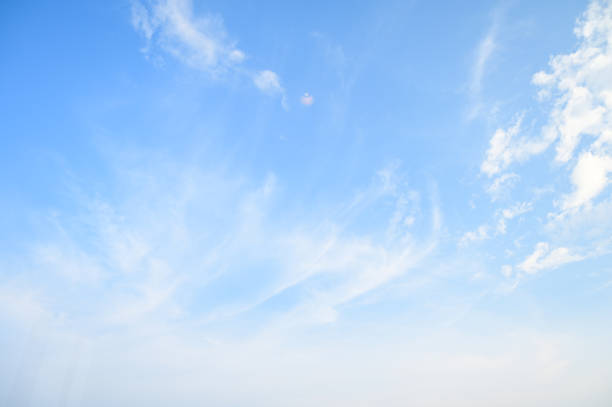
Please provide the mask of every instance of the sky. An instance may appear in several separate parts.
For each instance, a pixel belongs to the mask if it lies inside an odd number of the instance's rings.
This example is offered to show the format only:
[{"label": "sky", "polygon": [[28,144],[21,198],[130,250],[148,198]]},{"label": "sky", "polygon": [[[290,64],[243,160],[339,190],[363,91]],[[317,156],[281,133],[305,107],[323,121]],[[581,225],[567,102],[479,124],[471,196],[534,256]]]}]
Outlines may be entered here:
[{"label": "sky", "polygon": [[0,6],[0,402],[7,406],[447,406],[612,406],[612,1],[433,1],[322,2],[155,0],[39,2],[4,1]]}]

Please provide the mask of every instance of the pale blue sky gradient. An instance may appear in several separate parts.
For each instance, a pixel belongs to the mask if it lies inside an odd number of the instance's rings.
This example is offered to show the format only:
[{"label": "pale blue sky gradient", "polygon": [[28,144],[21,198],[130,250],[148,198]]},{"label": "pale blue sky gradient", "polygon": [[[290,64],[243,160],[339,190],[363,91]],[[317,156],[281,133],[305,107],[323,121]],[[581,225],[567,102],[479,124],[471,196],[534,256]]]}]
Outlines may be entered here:
[{"label": "pale blue sky gradient", "polygon": [[2,149],[0,180],[0,404],[10,406],[313,406],[609,406],[612,402],[612,127],[612,4],[609,0],[571,1],[429,2],[425,1],[331,2],[116,0],[104,2],[6,2],[0,5],[0,133]]}]

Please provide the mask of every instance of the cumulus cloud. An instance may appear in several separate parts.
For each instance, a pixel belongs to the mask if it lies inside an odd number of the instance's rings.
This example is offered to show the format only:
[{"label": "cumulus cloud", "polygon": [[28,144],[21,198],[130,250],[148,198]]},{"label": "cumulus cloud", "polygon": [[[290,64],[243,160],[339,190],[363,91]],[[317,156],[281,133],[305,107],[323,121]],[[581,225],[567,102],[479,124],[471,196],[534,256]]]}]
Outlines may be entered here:
[{"label": "cumulus cloud", "polygon": [[569,210],[580,207],[591,202],[591,200],[601,193],[609,183],[608,175],[612,170],[612,156],[602,154],[598,155],[589,152],[585,152],[579,157],[571,175],[571,181],[574,186],[574,190],[570,195],[566,196],[561,205],[563,210]]},{"label": "cumulus cloud", "polygon": [[580,42],[575,53],[558,55],[551,58],[549,72],[542,71],[534,75],[533,82],[542,88],[542,97],[554,97],[554,106],[547,129],[559,140],[556,146],[556,160],[562,163],[569,162],[582,137],[586,135],[594,136],[600,145],[608,136],[612,115],[610,96],[612,89],[612,48],[610,43],[612,35],[612,5],[607,1],[593,1],[578,23],[574,31]]},{"label": "cumulus cloud", "polygon": [[540,88],[539,99],[550,100],[552,108],[549,112],[546,124],[542,127],[538,135],[522,134],[521,117],[507,129],[498,129],[491,138],[486,157],[481,166],[481,171],[489,177],[499,174],[513,163],[522,162],[545,151],[554,143],[556,152],[555,160],[558,164],[571,166],[571,181],[575,191],[564,197],[560,206],[562,210],[574,210],[589,204],[607,187],[610,168],[612,137],[612,22],[612,4],[608,1],[594,0],[579,20],[574,31],[579,41],[576,52],[553,56],[550,60],[548,70],[536,73],[533,77],[533,83]]}]

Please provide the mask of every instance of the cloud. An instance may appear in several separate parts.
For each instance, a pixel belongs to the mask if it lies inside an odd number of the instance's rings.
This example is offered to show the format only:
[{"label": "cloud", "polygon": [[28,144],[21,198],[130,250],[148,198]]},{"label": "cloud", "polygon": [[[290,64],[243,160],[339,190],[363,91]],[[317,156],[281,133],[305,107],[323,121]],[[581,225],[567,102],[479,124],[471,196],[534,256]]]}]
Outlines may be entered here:
[{"label": "cloud", "polygon": [[[467,85],[467,90],[470,101],[467,114],[467,119],[472,120],[478,116],[488,104],[483,101],[483,82],[488,73],[490,62],[499,47],[498,41],[500,26],[504,11],[502,7],[498,7],[493,11],[490,25],[476,46],[473,52],[473,58],[469,81]],[[489,111],[494,114],[499,107],[493,104]]]},{"label": "cloud", "polygon": [[481,171],[490,177],[497,174],[508,167],[515,162],[522,162],[535,155],[539,154],[547,149],[554,139],[549,132],[542,137],[534,139],[526,136],[518,137],[519,136],[524,115],[520,115],[508,129],[497,129],[490,141],[490,146],[486,153],[486,158],[481,165]]},{"label": "cloud", "polygon": [[497,47],[497,38],[498,24],[496,20],[491,26],[486,34],[480,42],[476,50],[474,63],[472,69],[472,76],[470,84],[470,92],[475,94],[480,92],[482,87],[482,82],[485,72],[486,65]]},{"label": "cloud", "polygon": [[560,206],[563,211],[574,210],[589,204],[603,192],[609,183],[608,176],[612,154],[612,76],[612,3],[596,0],[591,2],[587,10],[578,21],[574,31],[578,39],[577,50],[571,53],[553,56],[550,60],[548,70],[535,73],[533,83],[540,88],[539,95],[540,99],[549,101],[551,108],[545,123],[536,136],[524,134],[521,125],[523,114],[507,129],[498,129],[491,138],[486,157],[481,166],[481,171],[489,177],[499,174],[513,163],[522,162],[547,150],[551,145],[555,145],[555,162],[560,165],[568,165],[571,169],[571,182],[575,190],[563,198]]},{"label": "cloud", "polygon": [[609,184],[608,173],[612,172],[612,156],[606,155],[596,155],[590,152],[585,152],[579,157],[571,175],[571,181],[574,186],[574,190],[570,195],[566,196],[561,205],[563,210],[569,210],[577,208],[590,203],[592,199],[599,195],[606,187]]},{"label": "cloud", "polygon": [[146,3],[135,1],[132,5],[132,26],[146,39],[146,45],[142,50],[147,56],[153,54],[158,49],[190,67],[207,73],[214,77],[218,77],[229,71],[235,71],[252,77],[256,86],[265,93],[281,95],[283,107],[287,107],[285,92],[281,85],[277,74],[269,70],[264,70],[254,73],[247,68],[236,69],[246,58],[245,53],[237,47],[236,42],[229,39],[222,18],[214,15],[195,16],[191,0],[155,0]]},{"label": "cloud", "polygon": [[612,5],[606,1],[593,1],[578,23],[574,31],[580,42],[576,52],[569,54],[563,54],[552,57],[549,63],[551,70],[536,73],[533,78],[534,83],[542,88],[541,94],[543,98],[554,97],[554,106],[547,129],[559,140],[556,147],[556,161],[563,163],[569,162],[582,137],[586,135],[592,135],[600,145],[608,138],[607,134],[610,127],[612,106],[610,96],[612,89],[612,50],[610,46],[612,27]]},{"label": "cloud", "polygon": [[516,268],[529,274],[533,274],[539,271],[547,269],[554,269],[568,263],[579,261],[584,259],[584,257],[576,254],[572,254],[568,248],[562,247],[551,250],[549,244],[545,242],[541,242],[536,245],[534,252],[530,255],[521,263]]},{"label": "cloud", "polygon": [[487,192],[491,197],[491,201],[494,202],[501,198],[506,196],[508,193],[520,179],[520,175],[513,173],[506,173],[496,177],[492,184],[487,188]]},{"label": "cloud", "polygon": [[[54,276],[51,280],[40,279],[42,292],[62,292],[71,286],[64,301],[79,303],[84,302],[80,289],[93,298],[82,311],[67,310],[62,303],[50,305],[50,310],[58,313],[67,312],[77,320],[91,314],[106,328],[159,321],[194,320],[206,324],[216,321],[232,321],[292,292],[296,299],[278,317],[287,316],[287,324],[330,322],[339,314],[338,307],[385,285],[409,271],[431,254],[436,245],[441,218],[434,203],[430,211],[421,207],[415,191],[406,190],[396,167],[387,167],[364,188],[334,211],[281,217],[272,205],[279,195],[277,177],[272,173],[257,183],[219,171],[204,171],[157,157],[154,167],[140,162],[118,164],[114,181],[118,192],[113,196],[89,198],[87,185],[75,197],[78,209],[72,214],[58,214],[44,235],[50,238],[35,243],[25,266],[34,275]],[[426,212],[431,212],[431,237],[416,240],[409,228],[424,226]],[[365,229],[355,226],[374,215],[382,222]],[[266,85],[275,86],[274,77],[264,75]],[[200,298],[207,298],[206,305],[196,305]],[[294,220],[284,223],[283,217]]]},{"label": "cloud", "polygon": [[279,79],[277,74],[273,72],[268,70],[263,70],[254,75],[253,80],[257,88],[266,93],[271,94],[279,94],[284,92],[284,90],[280,83]]},{"label": "cloud", "polygon": [[275,72],[268,70],[263,70],[253,75],[253,82],[258,89],[264,93],[271,95],[280,95],[283,108],[288,109],[288,104],[286,98],[285,91],[281,84],[278,76]]},{"label": "cloud", "polygon": [[522,202],[518,203],[511,207],[501,211],[502,216],[506,219],[512,219],[515,217],[528,212],[533,209],[531,202]]},{"label": "cloud", "polygon": [[191,67],[216,75],[221,73],[242,62],[246,58],[244,52],[237,48],[235,42],[229,40],[221,17],[210,15],[195,17],[191,0],[160,0],[151,2],[146,6],[142,3],[137,1],[132,4],[132,23],[135,29],[145,37],[147,44],[143,51],[147,54],[153,52],[153,45],[157,46],[180,61]]},{"label": "cloud", "polygon": [[487,225],[480,225],[475,231],[471,231],[467,232],[460,238],[459,242],[459,246],[464,247],[473,242],[485,240],[489,238],[489,229]]},{"label": "cloud", "polygon": [[498,215],[497,232],[501,234],[505,234],[507,226],[506,221],[531,211],[534,208],[530,202],[521,202],[523,203],[518,203],[511,207],[499,211]]},{"label": "cloud", "polygon": [[490,177],[498,173],[504,169],[514,160],[517,153],[516,149],[511,149],[513,139],[519,132],[522,119],[522,115],[508,130],[498,129],[489,142],[490,146],[486,153],[486,159],[481,165],[481,171]]},{"label": "cloud", "polygon": [[[533,209],[531,202],[520,202],[508,208],[498,210],[495,215],[497,219],[496,232],[501,235],[505,234],[507,230],[507,221],[526,213]],[[479,226],[476,230],[466,232],[459,240],[459,247],[465,247],[473,242],[483,241],[492,237],[490,233],[491,229],[488,225],[484,224]]]}]

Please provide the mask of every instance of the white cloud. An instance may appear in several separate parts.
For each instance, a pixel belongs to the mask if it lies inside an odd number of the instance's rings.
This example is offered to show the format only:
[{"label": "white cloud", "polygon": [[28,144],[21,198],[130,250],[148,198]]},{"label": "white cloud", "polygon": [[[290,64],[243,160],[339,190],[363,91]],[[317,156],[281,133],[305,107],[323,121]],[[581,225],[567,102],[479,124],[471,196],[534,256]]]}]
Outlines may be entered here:
[{"label": "white cloud", "polygon": [[232,70],[251,77],[257,87],[265,93],[281,95],[282,107],[287,108],[285,93],[277,74],[269,70],[264,70],[254,73],[248,69],[236,69],[246,58],[245,52],[237,48],[236,42],[229,39],[223,21],[219,16],[211,15],[199,16],[194,14],[192,0],[155,0],[145,3],[136,0],[132,5],[132,24],[135,30],[141,33],[147,42],[142,51],[148,56],[158,48],[190,67],[209,73],[213,78]]},{"label": "white cloud", "polygon": [[546,225],[546,232],[568,244],[587,246],[591,251],[590,255],[595,256],[612,252],[612,237],[610,233],[612,229],[612,196],[609,195],[607,199],[601,201],[593,204],[582,207],[580,210],[570,209],[555,216],[550,216]]},{"label": "white cloud", "polygon": [[[132,3],[132,24],[135,29],[140,32],[149,42],[152,37],[155,30],[151,16],[150,17],[149,12],[145,6],[139,2],[136,1]],[[143,50],[147,52],[147,49]]]},{"label": "white cloud", "polygon": [[477,44],[473,52],[473,57],[469,81],[467,85],[467,90],[470,101],[466,118],[470,120],[474,119],[486,109],[488,114],[496,115],[500,106],[496,103],[484,102],[482,93],[483,83],[490,70],[491,60],[499,47],[498,40],[501,23],[504,11],[502,7],[497,7],[493,12],[491,18],[491,22],[487,30]]},{"label": "white cloud", "polygon": [[497,232],[501,234],[505,234],[507,225],[506,221],[526,213],[532,210],[534,208],[530,202],[521,202],[523,203],[518,203],[511,207],[499,211],[498,215]]},{"label": "white cloud", "polygon": [[487,151],[485,160],[481,165],[481,171],[490,177],[497,174],[508,167],[515,162],[522,162],[533,156],[545,151],[555,138],[549,132],[545,132],[542,137],[534,139],[526,136],[518,137],[521,130],[523,115],[520,115],[512,125],[507,129],[497,129],[490,141],[490,145]]},{"label": "white cloud", "polygon": [[568,196],[566,196],[562,204],[562,210],[570,210],[590,203],[592,199],[599,195],[605,188],[609,184],[608,173],[612,172],[612,156],[604,155],[596,155],[590,152],[585,152],[579,157],[571,175],[571,181],[574,186],[574,191]]},{"label": "white cloud", "polygon": [[268,70],[265,70],[255,73],[253,77],[253,82],[258,89],[267,94],[272,95],[281,95],[281,103],[286,110],[288,107],[285,94],[285,91],[281,84],[278,76],[275,72]]},{"label": "white cloud", "polygon": [[[245,181],[228,176],[221,171],[203,172],[194,168],[186,168],[158,157],[154,167],[141,163],[135,166],[121,163],[117,171],[121,194],[108,200],[82,198],[87,193],[81,192],[77,213],[58,216],[51,226],[53,238],[40,244],[35,252],[37,260],[31,266],[32,272],[47,275],[50,269],[68,280],[54,278],[52,284],[43,284],[44,289],[53,292],[62,291],[75,282],[87,282],[87,292],[95,297],[87,312],[108,326],[136,324],[152,320],[174,321],[178,317],[203,321],[230,320],[261,305],[291,289],[304,291],[299,300],[285,310],[292,325],[304,321],[329,321],[337,312],[338,306],[385,285],[412,269],[435,249],[440,225],[440,215],[435,207],[431,210],[432,234],[428,239],[417,240],[408,231],[415,223],[422,224],[424,218],[417,192],[407,190],[395,167],[387,167],[374,177],[371,185],[359,192],[338,211],[336,206],[331,213],[304,214],[287,224],[269,207],[278,195],[277,178],[271,173],[258,185],[245,186]],[[252,278],[247,270],[257,270],[258,278],[241,289],[225,291],[226,297],[195,310],[190,306],[190,297],[206,295],[209,285],[226,284]],[[373,212],[380,216],[381,223],[360,231],[351,228]],[[72,290],[66,295],[73,303],[82,301],[80,292]],[[327,281],[324,289],[317,286],[321,281]]]},{"label": "white cloud", "polygon": [[554,56],[550,62],[551,72],[537,72],[532,81],[543,88],[543,95],[551,95],[555,97],[553,110],[550,116],[548,130],[558,137],[556,161],[567,163],[573,156],[575,150],[584,135],[593,135],[601,141],[610,127],[611,107],[609,97],[612,87],[612,49],[610,45],[612,34],[612,3],[597,0],[590,3],[587,11],[579,21],[574,31],[580,41],[579,46],[574,53]]},{"label": "white cloud", "polygon": [[607,178],[612,157],[612,46],[612,2],[596,0],[591,2],[587,10],[578,21],[574,31],[579,41],[576,52],[553,56],[549,63],[549,70],[536,73],[533,77],[533,83],[539,87],[541,99],[550,99],[552,107],[548,115],[547,122],[542,128],[538,136],[525,135],[520,137],[522,115],[508,130],[498,129],[491,139],[486,158],[481,166],[481,171],[490,177],[501,172],[515,162],[521,162],[544,151],[554,143],[556,151],[555,161],[560,164],[573,166],[571,180],[575,191],[564,197],[561,206],[562,210],[577,209],[588,204],[600,194],[609,183]]},{"label": "white cloud", "polygon": [[476,51],[475,60],[472,69],[472,78],[470,84],[470,90],[472,93],[476,93],[480,92],[482,85],[482,81],[484,76],[487,63],[496,49],[497,47],[497,22],[494,22],[487,33],[482,39],[479,44]]},{"label": "white cloud", "polygon": [[584,257],[580,255],[574,254],[566,247],[562,247],[551,250],[550,245],[545,242],[541,242],[536,245],[534,252],[530,255],[521,263],[516,268],[531,275],[541,270],[557,268],[565,264],[582,260]]},{"label": "white cloud", "polygon": [[487,192],[491,197],[491,201],[495,202],[499,199],[506,196],[509,192],[520,179],[520,175],[513,173],[506,173],[496,177],[492,184],[487,188]]},{"label": "white cloud", "polygon": [[508,219],[512,219],[517,216],[521,215],[530,211],[533,209],[531,202],[520,202],[509,208],[504,209],[501,213],[504,218]]},{"label": "white cloud", "polygon": [[276,73],[268,70],[264,70],[259,72],[254,75],[253,80],[257,88],[266,93],[272,94],[283,93],[284,90]]},{"label": "white cloud", "polygon": [[485,240],[489,238],[489,227],[486,225],[480,225],[476,230],[467,232],[460,238],[459,242],[459,246],[464,247],[473,242]]},{"label": "white cloud", "polygon": [[236,43],[228,39],[223,22],[220,17],[211,15],[195,17],[191,0],[160,0],[152,2],[147,6],[140,2],[134,2],[132,6],[132,23],[135,29],[141,33],[147,41],[147,46],[143,49],[147,53],[152,52],[152,45],[158,46],[166,52],[189,66],[216,75],[243,61],[245,57],[244,52],[236,48]]}]

